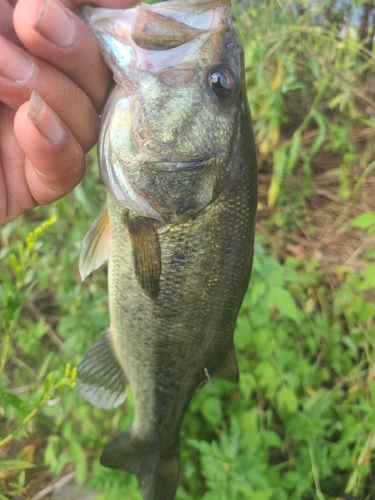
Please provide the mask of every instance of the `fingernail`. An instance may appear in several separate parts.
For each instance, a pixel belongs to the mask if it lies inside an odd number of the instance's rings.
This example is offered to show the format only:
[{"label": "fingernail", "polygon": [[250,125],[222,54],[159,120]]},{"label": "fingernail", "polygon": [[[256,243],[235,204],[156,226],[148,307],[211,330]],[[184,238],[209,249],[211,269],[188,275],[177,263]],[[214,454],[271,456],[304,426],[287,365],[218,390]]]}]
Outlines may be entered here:
[{"label": "fingernail", "polygon": [[34,73],[35,69],[34,63],[12,44],[0,37],[0,74],[5,77],[16,82],[23,83],[30,79]]},{"label": "fingernail", "polygon": [[32,91],[29,104],[28,112],[28,116],[33,123],[42,134],[50,141],[56,144],[62,141],[64,134],[64,129],[57,115],[47,105],[36,91]]},{"label": "fingernail", "polygon": [[37,31],[54,44],[60,47],[65,48],[71,46],[74,41],[76,33],[76,28],[74,22],[68,15],[64,7],[55,0],[43,0],[40,10],[39,17],[36,26]]}]

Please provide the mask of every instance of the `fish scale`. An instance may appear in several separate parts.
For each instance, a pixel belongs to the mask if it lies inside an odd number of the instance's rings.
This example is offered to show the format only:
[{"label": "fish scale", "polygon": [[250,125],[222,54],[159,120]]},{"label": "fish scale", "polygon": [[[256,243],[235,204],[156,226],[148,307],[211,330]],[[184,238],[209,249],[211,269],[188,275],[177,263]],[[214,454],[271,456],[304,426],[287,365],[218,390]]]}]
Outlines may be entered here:
[{"label": "fish scale", "polygon": [[[143,433],[156,442],[160,450],[167,449],[178,440],[178,433],[185,410],[195,390],[205,378],[204,368],[212,375],[223,360],[231,343],[235,321],[250,274],[249,256],[252,250],[252,243],[249,237],[252,231],[250,197],[239,194],[230,196],[230,201],[220,201],[192,221],[173,227],[159,236],[162,259],[161,292],[154,302],[140,290],[133,266],[126,260],[132,261],[129,236],[123,222],[125,210],[110,201],[109,208],[111,229],[113,233],[109,277],[109,289],[115,291],[110,300],[111,330],[114,337],[119,359],[125,359],[127,351],[133,354],[124,367],[127,377],[132,381],[137,419],[136,435],[141,440],[145,439]],[[167,393],[176,404],[168,416],[164,401],[158,401],[158,385]],[[176,253],[185,256],[183,266],[172,257]],[[217,242],[224,239],[225,243],[220,249],[220,253],[216,251]],[[144,369],[145,365],[150,367],[147,375]],[[152,403],[155,410],[149,410]]]},{"label": "fish scale", "polygon": [[119,406],[125,400],[127,384],[131,384],[134,398],[134,418],[131,428],[119,434],[103,451],[100,461],[103,465],[136,474],[143,500],[173,500],[178,485],[180,428],[195,390],[214,376],[237,383],[239,375],[233,340],[236,319],[251,273],[257,198],[257,163],[250,111],[247,104],[242,51],[231,22],[228,0],[168,0],[161,4],[143,5],[130,11],[84,8],[83,16],[96,35],[117,83],[104,109],[98,147],[100,171],[108,192],[107,201],[84,240],[80,261],[82,279],[109,258],[108,278],[110,326],[84,356],[78,368],[77,389],[90,403],[103,408]]}]

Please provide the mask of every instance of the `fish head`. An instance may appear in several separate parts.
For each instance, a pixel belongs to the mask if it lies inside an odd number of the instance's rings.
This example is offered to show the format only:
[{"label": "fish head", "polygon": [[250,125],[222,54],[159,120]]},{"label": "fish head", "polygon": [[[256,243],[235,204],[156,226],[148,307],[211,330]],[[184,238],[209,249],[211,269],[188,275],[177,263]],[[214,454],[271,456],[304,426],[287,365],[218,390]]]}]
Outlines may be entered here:
[{"label": "fish head", "polygon": [[84,18],[97,36],[106,61],[113,72],[116,85],[103,111],[99,148],[99,160],[102,178],[117,202],[141,215],[173,223],[186,221],[215,201],[226,188],[240,168],[232,154],[239,134],[239,114],[244,111],[245,93],[242,50],[231,21],[230,1],[172,0],[158,4],[141,6],[128,10],[97,9],[86,6],[83,10]]}]

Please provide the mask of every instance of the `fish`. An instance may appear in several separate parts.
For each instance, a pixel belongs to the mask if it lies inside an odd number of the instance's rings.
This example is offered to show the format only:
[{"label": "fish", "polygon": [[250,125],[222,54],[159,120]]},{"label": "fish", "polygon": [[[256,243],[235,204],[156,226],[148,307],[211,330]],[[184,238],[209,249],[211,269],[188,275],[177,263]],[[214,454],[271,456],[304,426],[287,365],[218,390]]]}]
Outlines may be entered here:
[{"label": "fish", "polygon": [[168,0],[150,5],[142,4],[132,9],[108,9],[85,6],[80,13],[98,39],[104,59],[113,73],[115,84],[102,113],[98,147],[100,174],[107,191],[107,201],[84,239],[79,265],[82,280],[108,259],[108,280],[110,325],[83,357],[78,367],[77,390],[88,402],[103,409],[114,408],[124,403],[128,385],[132,387],[135,413],[131,428],[117,435],[104,449],[100,459],[102,465],[136,474],[143,500],[173,500],[178,486],[180,461],[180,428],[195,391],[214,376],[236,383],[240,379],[233,339],[236,319],[249,282],[252,266],[257,199],[257,160],[251,116],[246,95],[243,51],[232,22],[230,0]]}]

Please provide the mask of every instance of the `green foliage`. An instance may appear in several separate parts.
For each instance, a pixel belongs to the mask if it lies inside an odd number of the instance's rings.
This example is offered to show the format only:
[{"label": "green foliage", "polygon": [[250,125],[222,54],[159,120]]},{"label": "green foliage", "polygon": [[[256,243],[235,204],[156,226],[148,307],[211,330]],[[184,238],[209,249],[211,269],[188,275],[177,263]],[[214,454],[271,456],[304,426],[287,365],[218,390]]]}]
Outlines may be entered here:
[{"label": "green foliage", "polygon": [[[239,386],[215,380],[197,393],[190,407],[182,432],[182,477],[177,499],[267,499],[272,500],[295,499],[334,498],[339,490],[358,494],[369,471],[374,444],[374,422],[375,393],[372,389],[373,365],[371,350],[375,342],[374,307],[375,268],[373,264],[357,276],[342,268],[343,284],[332,297],[323,280],[324,276],[317,261],[302,262],[294,258],[281,264],[257,241],[255,248],[253,278],[238,319],[235,337],[241,375]],[[131,425],[133,404],[131,392],[125,408],[106,412],[91,407],[80,399],[73,389],[75,370],[71,368],[107,325],[105,274],[100,271],[83,284],[77,283],[78,243],[90,223],[78,201],[79,191],[48,210],[60,212],[53,226],[50,219],[28,234],[18,221],[2,229],[8,243],[0,252],[4,277],[1,296],[5,330],[9,337],[2,346],[7,362],[2,375],[1,395],[3,416],[11,425],[11,430],[1,443],[5,447],[10,439],[18,439],[42,428],[48,439],[44,452],[44,462],[53,474],[61,474],[70,463],[75,467],[77,483],[101,489],[97,498],[140,498],[135,477],[102,468],[97,461],[99,453],[111,436]],[[33,320],[26,306],[30,301],[43,309],[39,299],[51,286],[61,317],[51,337],[51,321],[45,313]],[[32,461],[6,461],[0,467],[10,472],[31,467]],[[96,181],[89,178],[84,182],[95,187],[89,197],[94,199]],[[20,485],[7,483],[7,491],[16,492]],[[353,223],[368,228],[366,219],[361,218]],[[53,249],[61,246],[63,239],[65,246],[57,256]],[[330,307],[322,308],[321,304],[332,302]]]},{"label": "green foliage", "polygon": [[[34,392],[32,398],[22,399],[17,395],[5,390],[7,379],[6,375],[3,371],[8,358],[14,356],[14,345],[12,346],[12,340],[25,352],[45,333],[46,328],[42,321],[32,325],[25,317],[25,320],[20,318],[23,306],[38,284],[36,271],[34,266],[38,257],[38,241],[43,238],[43,234],[50,226],[56,222],[56,217],[52,216],[28,234],[23,242],[18,242],[2,254],[2,260],[7,264],[9,272],[1,272],[3,284],[0,295],[0,310],[3,312],[1,330],[3,334],[0,355],[0,375],[4,380],[4,386],[0,388],[0,394],[3,402],[5,415],[9,418],[16,413],[18,418],[18,426],[6,437],[0,442],[0,446],[15,437],[19,437],[25,434],[28,422],[34,417],[45,404],[53,398],[56,392],[67,386],[74,387],[75,383],[75,370],[71,370],[70,364],[66,364],[64,376],[58,377],[52,372],[45,376],[45,369],[40,371],[36,378],[39,384],[44,379],[43,383]],[[23,325],[31,326],[28,337],[24,335]],[[19,365],[27,366],[23,361],[17,359]]]},{"label": "green foliage", "polygon": [[375,214],[370,212],[367,212],[360,215],[354,219],[349,222],[348,225],[353,226],[351,227],[363,228],[367,229],[367,232],[369,236],[375,233]]},{"label": "green foliage", "polygon": [[[348,17],[348,12],[339,12],[339,7],[329,1],[310,2],[306,9],[306,2],[269,0],[249,9],[245,9],[241,1],[235,10],[235,16],[245,49],[245,59],[249,102],[253,115],[261,159],[273,167],[273,173],[268,195],[268,205],[274,206],[284,186],[284,180],[296,167],[302,171],[306,191],[311,189],[311,171],[323,152],[328,152],[340,167],[337,172],[340,182],[340,194],[343,199],[357,193],[361,184],[374,167],[374,141],[370,140],[367,146],[358,148],[354,138],[359,126],[366,125],[373,137],[375,126],[370,114],[365,87],[366,76],[375,70],[375,56],[356,38],[354,28],[348,24],[343,30],[343,18]],[[349,180],[349,172],[354,163],[361,168],[352,190]],[[342,22],[333,22],[335,13]],[[331,19],[324,16],[331,11]],[[356,2],[350,2],[357,8]]]},{"label": "green foliage", "polygon": [[[369,379],[373,365],[371,351],[375,312],[373,286],[368,281],[373,272],[350,277],[335,294],[332,309],[321,311],[318,305],[322,298],[313,295],[321,277],[317,261],[302,266],[296,259],[290,259],[282,266],[265,254],[258,244],[255,257],[253,278],[239,317],[235,337],[241,373],[239,391],[232,393],[229,412],[221,426],[211,425],[217,438],[209,443],[204,441],[189,441],[192,446],[200,451],[202,472],[210,491],[202,498],[233,499],[299,499],[336,498],[339,491],[358,494],[361,490],[361,484],[369,470],[373,441],[375,399]],[[205,388],[197,397],[201,402],[200,409],[207,423],[211,423],[204,410],[204,403],[213,399],[203,391],[213,392],[214,388]],[[215,381],[215,391],[221,390],[220,400],[225,400],[228,389]],[[280,306],[274,297],[288,297],[284,306]],[[319,294],[328,298],[328,290],[319,290]],[[286,293],[274,294],[273,287]],[[345,314],[346,321],[339,319]]]}]

